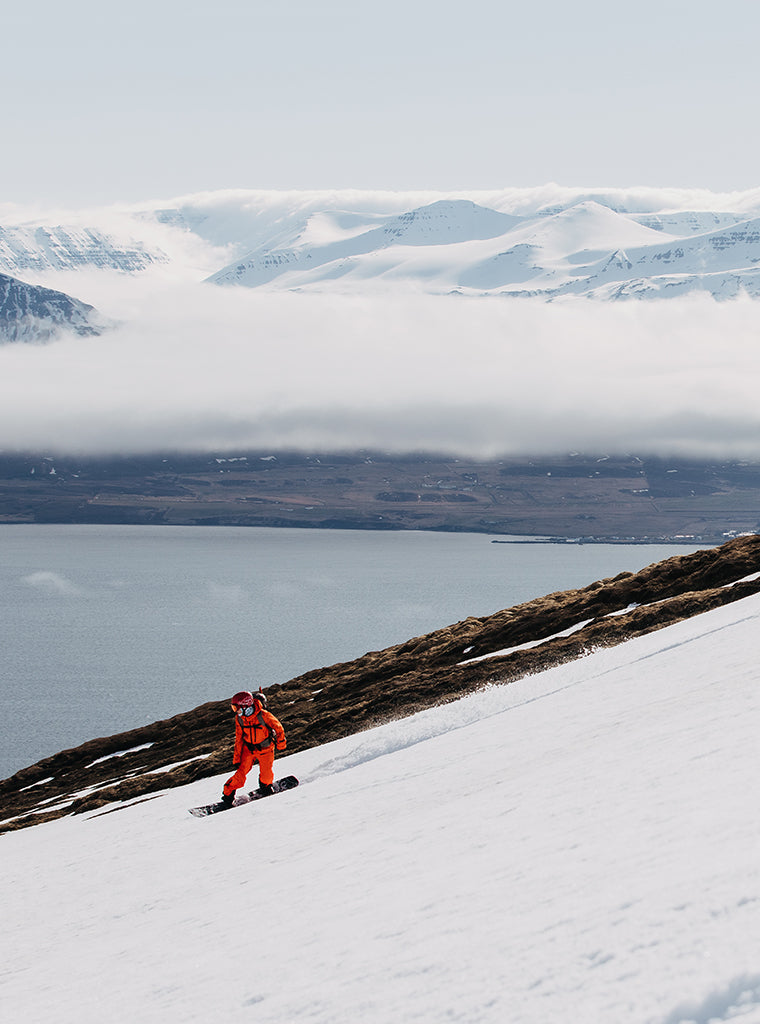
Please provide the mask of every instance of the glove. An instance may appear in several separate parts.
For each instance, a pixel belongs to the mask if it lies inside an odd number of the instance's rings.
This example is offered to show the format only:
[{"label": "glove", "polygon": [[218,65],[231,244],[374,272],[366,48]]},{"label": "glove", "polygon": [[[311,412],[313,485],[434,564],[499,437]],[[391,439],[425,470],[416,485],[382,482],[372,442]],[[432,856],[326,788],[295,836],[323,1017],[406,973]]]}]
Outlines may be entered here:
[{"label": "glove", "polygon": [[284,744],[280,746],[276,746],[277,753],[278,752],[282,752],[286,750],[286,744]]}]

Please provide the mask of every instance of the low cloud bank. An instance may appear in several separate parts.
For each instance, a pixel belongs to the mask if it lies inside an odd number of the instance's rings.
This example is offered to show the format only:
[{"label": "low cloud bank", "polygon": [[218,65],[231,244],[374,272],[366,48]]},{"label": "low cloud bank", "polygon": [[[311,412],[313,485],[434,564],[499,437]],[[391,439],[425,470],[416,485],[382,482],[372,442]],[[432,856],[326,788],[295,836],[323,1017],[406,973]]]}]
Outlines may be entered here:
[{"label": "low cloud bank", "polygon": [[272,293],[102,277],[82,296],[123,325],[98,339],[66,338],[45,346],[8,345],[0,348],[0,447],[5,450],[130,454],[143,451],[260,449],[442,451],[478,457],[582,450],[674,453],[714,457],[758,457],[760,410],[756,395],[760,371],[760,304],[747,299],[723,303],[701,296],[665,301],[606,304],[580,300],[554,302],[376,292],[362,297]]}]

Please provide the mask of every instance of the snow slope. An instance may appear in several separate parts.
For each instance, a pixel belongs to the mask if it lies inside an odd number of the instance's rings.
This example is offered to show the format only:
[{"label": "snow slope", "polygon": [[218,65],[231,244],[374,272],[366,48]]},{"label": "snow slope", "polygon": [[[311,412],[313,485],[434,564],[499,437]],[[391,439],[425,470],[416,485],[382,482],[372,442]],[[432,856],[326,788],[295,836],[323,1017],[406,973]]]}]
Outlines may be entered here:
[{"label": "snow slope", "polygon": [[756,661],[760,595],[546,672],[278,762],[280,774],[296,772],[303,784],[293,792],[212,818],[192,819],[185,808],[216,796],[222,780],[205,780],[132,806],[59,821],[3,836],[1,1002],[5,1019],[62,1024],[108,1022],[322,1024],[399,1021],[534,1024],[705,1024],[731,1020],[760,1022],[760,834],[757,787],[760,693]]}]

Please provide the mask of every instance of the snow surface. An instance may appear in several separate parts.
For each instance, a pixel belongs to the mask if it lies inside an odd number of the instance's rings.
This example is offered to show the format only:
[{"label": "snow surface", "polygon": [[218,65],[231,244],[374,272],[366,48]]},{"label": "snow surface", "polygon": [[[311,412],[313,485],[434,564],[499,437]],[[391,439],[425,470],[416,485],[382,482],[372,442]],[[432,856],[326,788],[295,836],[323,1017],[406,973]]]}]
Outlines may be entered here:
[{"label": "snow surface", "polygon": [[271,800],[201,820],[189,816],[187,807],[216,798],[223,776],[153,797],[3,836],[1,1004],[5,1021],[86,1024],[90,1022],[244,1022],[332,1024],[397,1021],[532,1024],[677,1024],[760,1020],[760,832],[757,789],[760,692],[756,659],[760,594],[575,662],[280,761],[277,774],[296,773],[302,786]]},{"label": "snow surface", "polygon": [[153,744],[153,742],[149,742],[141,745],[109,754],[95,760],[85,767],[88,768],[96,764],[102,763],[108,760],[124,756],[141,750],[150,748]]}]

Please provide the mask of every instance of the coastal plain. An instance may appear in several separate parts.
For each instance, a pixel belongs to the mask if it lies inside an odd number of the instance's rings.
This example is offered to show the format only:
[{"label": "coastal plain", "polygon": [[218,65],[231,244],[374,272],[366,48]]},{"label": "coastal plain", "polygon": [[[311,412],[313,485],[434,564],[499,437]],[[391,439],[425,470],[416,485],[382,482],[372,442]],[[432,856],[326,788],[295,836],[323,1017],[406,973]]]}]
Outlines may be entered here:
[{"label": "coastal plain", "polygon": [[722,542],[731,536],[760,529],[760,463],[744,461],[702,461],[679,458],[572,454],[561,456],[483,460],[431,454],[400,456],[366,451],[351,453],[246,452],[232,454],[182,453],[110,457],[0,453],[0,523],[154,524],[470,532],[528,540],[533,537],[591,542]]}]

